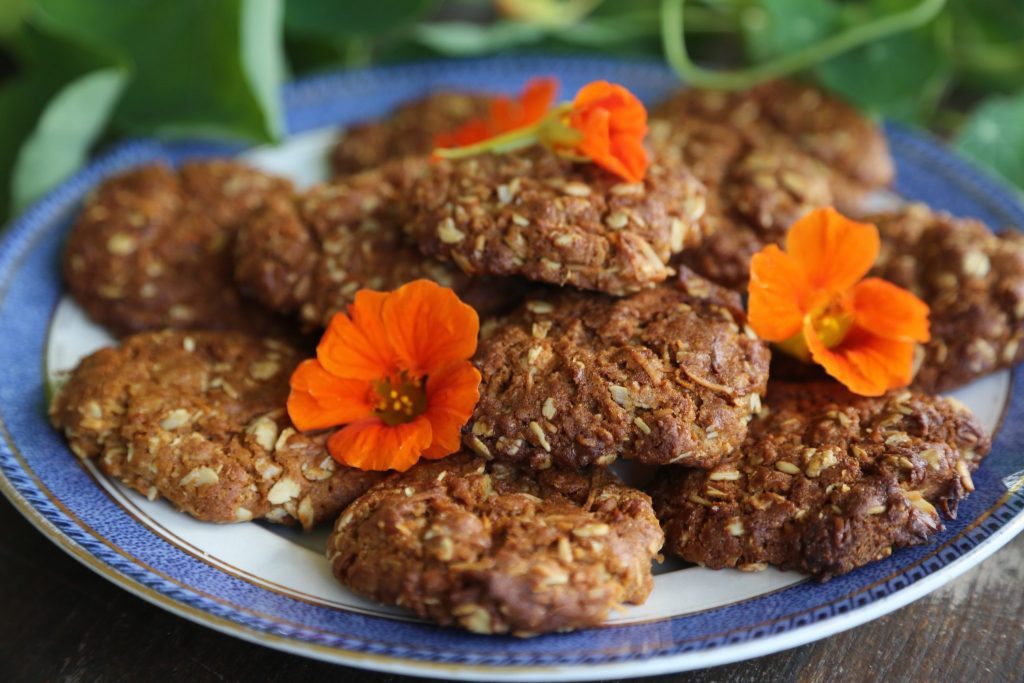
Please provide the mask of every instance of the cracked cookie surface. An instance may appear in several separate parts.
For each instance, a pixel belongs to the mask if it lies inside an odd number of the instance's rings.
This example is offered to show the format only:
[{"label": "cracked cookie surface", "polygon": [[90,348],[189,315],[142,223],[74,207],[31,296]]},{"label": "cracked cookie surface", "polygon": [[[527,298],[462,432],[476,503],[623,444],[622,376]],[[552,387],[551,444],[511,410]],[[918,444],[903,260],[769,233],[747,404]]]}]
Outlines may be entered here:
[{"label": "cracked cookie surface", "polygon": [[528,301],[519,311],[486,331],[474,361],[483,375],[479,403],[463,437],[466,446],[485,456],[529,463],[532,467],[608,465],[619,457],[651,464],[679,463],[708,468],[742,442],[750,416],[757,411],[767,378],[769,351],[746,326],[738,296],[686,271],[676,282],[621,299],[571,292]]},{"label": "cracked cookie surface", "polygon": [[347,129],[331,153],[331,164],[335,175],[345,175],[362,171],[405,157],[428,154],[433,148],[435,139],[438,135],[452,131],[473,118],[486,116],[492,96],[482,93],[441,91],[404,103],[385,117],[357,124]]},{"label": "cracked cookie surface", "polygon": [[335,313],[346,310],[360,288],[389,291],[415,279],[426,278],[453,289],[461,298],[484,314],[507,307],[521,289],[522,282],[470,277],[453,265],[423,256],[401,230],[407,217],[403,200],[414,179],[423,173],[428,162],[419,158],[409,158],[312,188],[295,196],[278,198],[250,215],[240,228],[234,254],[235,278],[244,292],[272,310],[284,314],[297,314],[307,329],[325,328]]},{"label": "cracked cookie surface", "polygon": [[979,221],[952,217],[945,213],[932,211],[923,205],[912,205],[899,211],[873,215],[865,219],[878,225],[882,246],[879,259],[872,273],[912,291],[929,305],[932,340],[920,347],[914,386],[927,391],[947,391],[999,369],[1017,365],[1024,355],[1024,235],[1012,228],[996,235]]},{"label": "cracked cookie surface", "polygon": [[688,266],[716,283],[738,290],[745,290],[749,279],[749,264],[753,255],[770,243],[782,244],[789,226],[813,209],[836,204],[832,189],[817,160],[783,146],[775,148],[754,148],[736,157],[729,166],[723,179],[709,190],[706,213],[702,219],[704,239],[698,247],[684,251],[673,260],[673,264]]},{"label": "cracked cookie surface", "polygon": [[675,260],[720,284],[739,290],[746,289],[750,257],[767,244],[781,243],[787,227],[811,209],[833,204],[845,213],[858,212],[870,190],[890,184],[894,169],[884,136],[872,122],[841,101],[809,86],[781,80],[735,94],[687,88],[656,107],[651,126],[651,144],[669,154],[690,160],[695,174],[708,188],[707,210],[701,224],[705,238],[699,247],[682,252]]},{"label": "cracked cookie surface", "polygon": [[878,187],[890,184],[894,176],[894,166],[884,134],[878,126],[850,105],[818,88],[791,80],[777,80],[743,91],[729,92],[688,88],[679,91],[654,108],[652,116],[658,118],[696,118],[726,125],[741,133],[750,144],[759,146],[780,136],[790,139],[800,148],[855,183],[868,187]]},{"label": "cracked cookie surface", "polygon": [[461,453],[436,461],[422,461],[406,473],[393,475],[372,488],[344,511],[329,540],[327,553],[336,577],[346,587],[380,602],[401,606],[424,618],[481,633],[511,633],[521,636],[595,626],[623,603],[643,603],[652,588],[651,564],[664,540],[647,495],[624,485],[607,470],[535,472]]},{"label": "cracked cookie surface", "polygon": [[666,551],[710,568],[736,567],[752,570],[771,565],[804,571],[825,579],[887,556],[897,548],[925,542],[942,528],[940,513],[953,517],[959,501],[975,488],[970,474],[990,449],[990,439],[972,414],[957,401],[903,390],[877,398],[857,397],[835,383],[803,384],[772,383],[762,413],[751,422],[747,438],[734,455],[707,472],[676,467],[665,472],[651,489],[656,510],[666,533]]},{"label": "cracked cookie surface", "polygon": [[101,470],[152,499],[164,497],[179,509],[205,522],[237,522],[260,518],[283,523],[298,522],[305,528],[337,515],[343,507],[381,477],[337,464],[326,450],[326,434],[301,434],[291,426],[285,411],[291,371],[300,359],[298,352],[281,343],[228,332],[163,332],[139,334],[125,339],[119,347],[102,349],[84,359],[57,393],[50,407],[51,422],[67,436],[72,452],[84,459],[94,459]]},{"label": "cracked cookie surface", "polygon": [[655,158],[643,183],[627,183],[594,164],[573,162],[539,146],[501,155],[487,154],[460,160],[435,162],[414,185],[411,200],[412,217],[406,229],[425,254],[450,261],[469,274],[520,275],[532,280],[622,295],[650,287],[668,277],[670,271],[666,264],[672,255],[701,241],[699,222],[705,207],[705,187],[680,164],[663,164]]},{"label": "cracked cookie surface", "polygon": [[230,160],[188,162],[177,171],[161,165],[143,166],[106,180],[88,197],[68,237],[62,270],[70,293],[92,318],[119,335],[169,327],[184,329],[231,329],[261,333],[284,331],[278,319],[243,299],[233,283],[231,249],[239,221],[271,198],[291,192],[291,183]]}]

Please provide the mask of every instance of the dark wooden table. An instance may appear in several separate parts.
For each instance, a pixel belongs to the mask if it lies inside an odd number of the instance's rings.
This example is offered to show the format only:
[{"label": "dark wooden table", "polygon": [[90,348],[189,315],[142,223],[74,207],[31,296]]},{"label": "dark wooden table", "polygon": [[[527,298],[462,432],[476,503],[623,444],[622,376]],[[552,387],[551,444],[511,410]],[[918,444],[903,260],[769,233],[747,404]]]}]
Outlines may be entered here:
[{"label": "dark wooden table", "polygon": [[[0,500],[0,680],[7,681],[247,681],[412,681],[403,677],[371,673],[300,658],[231,638],[167,613],[116,587],[67,556],[23,519],[6,500]],[[647,681],[949,681],[1024,681],[1024,534],[988,560],[948,586],[890,616],[813,644],[748,662],[689,673],[659,677]]]}]

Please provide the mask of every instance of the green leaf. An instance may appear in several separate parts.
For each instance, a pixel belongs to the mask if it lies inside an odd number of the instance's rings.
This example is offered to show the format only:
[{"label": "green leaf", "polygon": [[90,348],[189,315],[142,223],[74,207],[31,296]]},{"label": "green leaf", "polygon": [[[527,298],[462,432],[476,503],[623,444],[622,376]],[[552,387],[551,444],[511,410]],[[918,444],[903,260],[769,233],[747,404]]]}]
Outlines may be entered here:
[{"label": "green leaf", "polygon": [[266,127],[271,136],[278,137],[284,132],[283,114],[280,107],[281,87],[286,78],[286,67],[281,26],[283,22],[283,9],[280,0],[249,0],[242,5],[241,40],[241,65],[253,91],[254,97],[264,113],[267,123]]},{"label": "green leaf", "polygon": [[[952,61],[948,44],[949,16],[940,16],[939,20],[919,29],[874,42],[828,61],[814,71],[823,84],[869,112],[904,121],[927,123],[952,76]],[[919,0],[872,0],[869,5],[872,16],[892,13],[916,4]]]},{"label": "green leaf", "polygon": [[[630,0],[604,0],[584,19],[561,28],[555,34],[557,38],[570,44],[596,48],[615,49],[624,44],[639,41],[648,41],[660,47],[660,28],[661,16],[659,3]],[[694,18],[695,7],[691,4],[686,8],[690,11],[687,16],[689,29],[693,30],[698,22]]]},{"label": "green leaf", "polygon": [[437,5],[436,0],[289,0],[286,5],[285,24],[290,32],[340,39],[355,37],[369,37],[391,32],[406,27],[425,15]]},{"label": "green leaf", "polygon": [[12,191],[19,208],[36,198],[77,168],[101,132],[128,76],[126,68],[110,55],[79,44],[68,38],[43,32],[30,25],[19,34],[17,48],[22,73],[0,88],[0,118],[4,125],[4,135],[0,136],[0,216],[8,216]]},{"label": "green leaf", "polygon": [[14,33],[21,25],[22,21],[29,13],[31,0],[3,0],[0,4],[0,38],[4,38]]},{"label": "green leaf", "polygon": [[971,40],[979,40],[990,43],[1008,43],[1021,49],[1020,41],[1024,40],[1024,3],[1019,0],[954,0],[950,4],[950,9],[958,20],[958,33]]},{"label": "green leaf", "polygon": [[18,212],[76,170],[86,160],[89,148],[101,133],[127,80],[126,71],[120,68],[108,68],[87,73],[66,84],[47,104],[35,127],[20,149],[14,169],[11,187],[14,209]]},{"label": "green leaf", "polygon": [[1024,90],[1017,95],[1012,97],[999,96],[990,98],[976,108],[955,139],[955,148],[1024,190],[1024,103]]},{"label": "green leaf", "polygon": [[741,14],[741,27],[747,52],[752,61],[758,62],[767,60],[809,45],[833,33],[838,28],[840,9],[829,0],[763,0],[744,9]]},{"label": "green leaf", "polygon": [[496,51],[506,50],[535,42],[544,37],[549,31],[536,25],[512,21],[501,21],[488,25],[457,21],[426,23],[415,26],[412,33],[414,39],[441,54],[456,56],[474,55]]},{"label": "green leaf", "polygon": [[969,86],[980,92],[1000,91],[1012,94],[1024,86],[1024,3],[1019,0],[959,0],[952,3],[950,9],[955,20],[956,60],[960,78]]},{"label": "green leaf", "polygon": [[261,140],[275,140],[281,133],[279,90],[284,71],[281,0],[118,0],[38,0],[35,16],[44,25],[63,32],[93,46],[115,50],[134,66],[134,75],[115,113],[116,124],[130,132],[178,135],[222,135]]}]

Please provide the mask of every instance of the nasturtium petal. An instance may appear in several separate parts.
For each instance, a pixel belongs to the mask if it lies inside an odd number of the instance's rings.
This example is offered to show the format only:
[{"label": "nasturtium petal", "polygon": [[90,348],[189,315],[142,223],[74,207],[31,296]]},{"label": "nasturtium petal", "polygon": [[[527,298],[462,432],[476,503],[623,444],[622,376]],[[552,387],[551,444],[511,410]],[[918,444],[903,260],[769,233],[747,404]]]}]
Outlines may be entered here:
[{"label": "nasturtium petal", "polygon": [[812,324],[808,322],[804,327],[805,339],[813,361],[821,366],[829,375],[841,383],[854,393],[866,396],[877,396],[883,394],[887,389],[888,374],[883,372],[867,374],[850,359],[846,349],[839,347],[832,349],[827,348],[817,335]]},{"label": "nasturtium petal", "polygon": [[428,280],[417,280],[403,286],[389,294],[380,311],[389,344],[393,349],[399,364],[413,376],[428,376],[454,362],[468,360],[476,351],[479,329],[479,319],[475,310],[461,301],[453,291]]},{"label": "nasturtium petal", "polygon": [[831,349],[826,348],[809,322],[803,329],[813,360],[822,366],[828,374],[839,381],[854,393],[866,396],[878,396],[891,389],[908,385],[912,377],[913,344],[885,339],[858,328],[853,328],[841,345]]},{"label": "nasturtium petal", "polygon": [[801,264],[795,259],[774,245],[770,245],[753,256],[751,263],[751,277],[749,286],[748,321],[754,331],[763,339],[776,342],[785,341],[800,331],[804,324],[810,292]]},{"label": "nasturtium petal", "polygon": [[397,356],[391,346],[384,324],[381,311],[389,294],[360,289],[347,313],[340,312],[332,319],[317,348],[317,358],[327,371],[339,377],[375,381],[387,377],[397,370]]},{"label": "nasturtium petal", "polygon": [[857,325],[883,338],[906,342],[926,342],[930,340],[929,323],[929,308],[927,304],[907,290],[879,278],[868,278],[857,284],[851,291],[850,302]]},{"label": "nasturtium petal", "polygon": [[309,359],[299,364],[290,379],[291,390],[287,403],[287,410],[292,421],[299,430],[304,431],[324,429],[366,419],[372,416],[372,384],[364,380],[342,379],[325,370],[317,360]]},{"label": "nasturtium petal", "polygon": [[803,268],[808,284],[811,288],[834,293],[843,293],[852,287],[866,275],[877,259],[880,247],[880,240],[877,228],[871,224],[857,222],[845,217],[833,208],[827,207],[813,210],[793,224],[787,236],[786,250]]},{"label": "nasturtium petal", "polygon": [[379,419],[374,418],[350,424],[333,434],[328,440],[328,450],[335,459],[343,464],[363,470],[385,471],[389,470],[406,471],[417,462],[421,454],[429,445],[432,439],[431,423],[421,416],[410,422],[394,426],[384,425]]},{"label": "nasturtium petal", "polygon": [[459,450],[461,441],[461,429],[469,420],[479,399],[480,373],[468,360],[452,364],[430,376],[426,386],[427,408],[423,416],[432,424],[433,440],[429,448],[424,451],[423,456],[432,459],[443,457]]}]

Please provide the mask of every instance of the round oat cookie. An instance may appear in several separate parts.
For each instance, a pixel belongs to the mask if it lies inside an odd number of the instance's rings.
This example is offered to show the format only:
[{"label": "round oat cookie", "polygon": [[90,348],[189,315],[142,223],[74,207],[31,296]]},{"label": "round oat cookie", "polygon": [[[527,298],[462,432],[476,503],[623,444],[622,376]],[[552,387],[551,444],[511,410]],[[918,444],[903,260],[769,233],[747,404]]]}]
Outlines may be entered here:
[{"label": "round oat cookie", "polygon": [[[670,118],[652,120],[649,141],[665,157],[671,157],[686,165],[707,187],[706,209],[700,224],[701,243],[674,256],[671,263],[685,265],[718,284],[741,291],[747,287],[750,257],[769,243],[781,243],[789,226],[813,208],[835,205],[845,212],[860,210],[865,190],[802,149],[792,138],[755,118],[758,136],[740,133],[740,125],[756,125],[743,119],[730,125],[730,117],[701,118],[709,113],[697,105]],[[705,99],[698,94],[685,101],[698,105]]]},{"label": "round oat cookie", "polygon": [[752,256],[769,244],[782,244],[789,227],[812,209],[836,204],[833,190],[820,162],[786,145],[754,147],[736,157],[726,170],[723,182],[709,193],[706,212],[701,221],[705,237],[702,243],[693,249],[685,250],[673,260],[673,264],[685,265],[716,283],[732,289],[745,290],[749,280],[749,267]]},{"label": "round oat cookie", "polygon": [[622,299],[567,291],[549,298],[532,300],[502,323],[487,328],[474,361],[482,374],[479,403],[464,433],[464,444],[484,456],[526,463],[539,470],[557,464],[572,467],[610,464],[619,457],[651,464],[679,463],[697,467],[711,467],[743,441],[751,415],[758,410],[768,376],[769,350],[746,325],[738,296],[684,270],[678,281]]},{"label": "round oat cookie", "polygon": [[242,291],[275,312],[298,315],[306,329],[325,328],[337,312],[346,310],[358,290],[365,288],[388,291],[422,277],[452,289],[483,315],[509,308],[518,298],[523,282],[471,277],[449,263],[424,257],[401,229],[407,217],[403,200],[414,178],[423,173],[427,159],[411,157],[316,187],[291,197],[276,197],[242,223],[235,245],[235,278]]},{"label": "round oat cookie", "polygon": [[815,159],[785,145],[756,147],[738,158],[731,167],[722,190],[723,201],[741,218],[742,223],[755,231],[763,243],[781,243],[791,225],[813,209],[835,205],[835,199],[822,164]]},{"label": "round oat cookie", "polygon": [[678,117],[667,119],[651,119],[646,143],[662,157],[671,158],[674,165],[684,166],[705,185],[710,196],[722,184],[728,171],[736,160],[747,150],[748,146],[736,130],[720,122],[713,122],[694,117]]},{"label": "round oat cookie", "polygon": [[435,162],[415,184],[411,196],[412,217],[406,228],[425,254],[454,262],[467,274],[522,275],[532,280],[622,295],[648,288],[669,277],[668,258],[700,241],[699,221],[705,206],[705,187],[671,156],[653,161],[642,183],[627,183],[595,164],[574,162],[538,145],[502,155],[487,154],[460,160]]},{"label": "round oat cookie", "polygon": [[867,187],[883,187],[891,184],[895,174],[895,168],[884,133],[877,124],[849,104],[816,87],[793,80],[777,80],[759,86],[757,92],[764,114],[783,132],[793,138],[800,147],[849,178]]},{"label": "round oat cookie", "polygon": [[687,88],[679,91],[653,109],[653,117],[667,119],[698,118],[734,128],[752,145],[758,146],[781,137],[788,138],[798,147],[821,161],[853,187],[874,188],[890,185],[894,176],[894,166],[884,134],[877,125],[848,104],[815,87],[794,81],[777,80],[744,91],[728,92]]},{"label": "round oat cookie", "polygon": [[931,342],[921,346],[914,386],[926,391],[947,391],[1002,368],[1017,365],[1024,355],[1024,235],[1012,228],[996,236],[980,221],[955,218],[945,213],[932,211],[923,205],[912,205],[898,211],[870,216],[865,219],[878,225],[882,247],[873,274],[913,291],[930,306]]},{"label": "round oat cookie", "polygon": [[746,440],[731,458],[707,471],[673,468],[657,478],[651,492],[666,535],[666,550],[686,560],[712,568],[763,569],[767,564],[804,571],[825,580],[891,554],[893,549],[925,542],[942,528],[940,513],[953,518],[959,501],[975,488],[970,475],[990,448],[990,439],[971,412],[954,400],[903,390],[873,399],[852,395],[836,383],[785,384],[771,383],[763,411],[751,422]]},{"label": "round oat cookie", "polygon": [[510,633],[521,636],[596,626],[623,603],[643,603],[653,587],[651,567],[664,539],[646,494],[627,487],[606,470],[532,472],[462,453],[437,461],[422,461],[405,473],[385,479],[349,506],[338,520],[326,551],[337,579],[346,587],[380,602],[402,606],[420,616],[445,625],[457,625],[477,633]]},{"label": "round oat cookie", "polygon": [[709,196],[707,212],[702,220],[706,236],[699,247],[683,251],[670,262],[676,269],[688,268],[718,285],[737,291],[745,291],[749,281],[749,269],[751,257],[767,245],[764,237],[733,212],[723,208],[722,200],[715,196]]},{"label": "round oat cookie", "polygon": [[292,191],[290,183],[229,160],[213,160],[188,163],[177,172],[158,164],[143,166],[108,179],[87,199],[69,235],[64,254],[63,273],[71,294],[92,318],[119,335],[161,328],[232,329],[263,333],[280,329],[277,320],[259,307],[244,301],[233,284],[231,247],[238,221],[272,197]]},{"label": "round oat cookie", "polygon": [[119,347],[102,349],[83,360],[57,394],[50,407],[51,421],[67,436],[71,450],[81,458],[94,458],[101,470],[154,500],[161,496],[197,519],[213,522],[235,522],[261,518],[283,523],[297,521],[307,530],[321,520],[333,517],[380,476],[337,465],[326,450],[326,434],[300,434],[290,424],[285,411],[291,373],[301,354],[282,343],[229,332],[167,332],[139,334],[125,339]]},{"label": "round oat cookie", "polygon": [[345,175],[373,168],[386,162],[409,156],[428,154],[434,147],[435,139],[439,134],[451,132],[470,120],[487,114],[492,96],[480,93],[444,91],[430,94],[402,105],[382,119],[355,125],[346,130],[331,153],[331,164],[336,175]]}]

